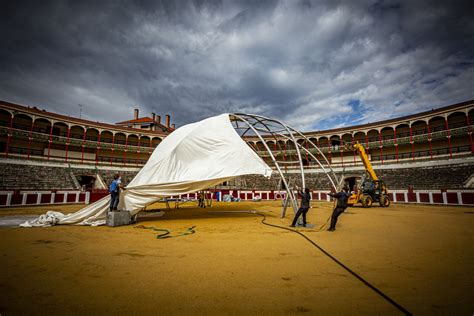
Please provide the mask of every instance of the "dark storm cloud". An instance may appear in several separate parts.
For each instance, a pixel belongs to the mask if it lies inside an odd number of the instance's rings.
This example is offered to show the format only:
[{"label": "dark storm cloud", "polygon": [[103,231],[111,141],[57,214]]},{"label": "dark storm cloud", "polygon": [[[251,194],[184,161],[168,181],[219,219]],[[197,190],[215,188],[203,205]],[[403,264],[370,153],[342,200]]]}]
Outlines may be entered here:
[{"label": "dark storm cloud", "polygon": [[134,107],[139,107],[144,115],[154,111],[162,115],[170,113],[176,123],[180,125],[223,112],[251,112],[280,118],[302,129],[317,129],[379,120],[473,99],[472,84],[474,69],[474,23],[468,13],[472,11],[468,1],[359,1],[48,1],[14,2],[2,5],[0,16],[2,45],[0,49],[0,99],[42,107],[52,111],[78,116],[78,103],[84,104],[84,118],[115,123],[130,118]]}]

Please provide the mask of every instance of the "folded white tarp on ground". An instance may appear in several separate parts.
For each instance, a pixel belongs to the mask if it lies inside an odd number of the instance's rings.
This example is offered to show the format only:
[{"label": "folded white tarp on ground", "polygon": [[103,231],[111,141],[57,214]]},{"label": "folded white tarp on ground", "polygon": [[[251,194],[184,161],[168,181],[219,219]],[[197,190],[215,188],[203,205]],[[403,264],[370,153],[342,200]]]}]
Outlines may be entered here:
[{"label": "folded white tarp on ground", "polygon": [[[229,114],[222,114],[202,121],[186,125],[176,130],[164,139],[154,151],[146,164],[121,194],[118,209],[128,211],[132,215],[136,214],[146,206],[164,197],[180,195],[206,189],[228,180],[242,175],[255,174],[270,177],[272,170],[242,139],[234,129],[230,121]],[[20,225],[25,227],[38,226],[48,226],[58,224],[103,225],[110,201],[110,195],[70,215],[66,215],[56,212],[49,212],[32,221]]]}]

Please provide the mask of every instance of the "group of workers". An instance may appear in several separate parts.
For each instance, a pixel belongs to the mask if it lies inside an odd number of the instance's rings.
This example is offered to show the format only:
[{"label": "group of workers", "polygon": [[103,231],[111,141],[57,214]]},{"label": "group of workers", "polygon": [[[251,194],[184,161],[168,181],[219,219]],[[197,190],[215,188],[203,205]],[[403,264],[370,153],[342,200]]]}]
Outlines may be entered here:
[{"label": "group of workers", "polygon": [[[328,231],[335,231],[338,218],[345,210],[348,206],[347,203],[350,196],[349,189],[346,185],[340,192],[336,193],[328,193],[328,195],[338,200],[331,216],[331,222]],[[306,215],[310,207],[311,194],[309,188],[306,188],[303,193],[302,189],[297,191],[301,197],[301,203],[300,207],[297,212],[290,227],[295,227],[296,224],[300,216],[302,216],[302,222],[303,226],[307,226]]]}]

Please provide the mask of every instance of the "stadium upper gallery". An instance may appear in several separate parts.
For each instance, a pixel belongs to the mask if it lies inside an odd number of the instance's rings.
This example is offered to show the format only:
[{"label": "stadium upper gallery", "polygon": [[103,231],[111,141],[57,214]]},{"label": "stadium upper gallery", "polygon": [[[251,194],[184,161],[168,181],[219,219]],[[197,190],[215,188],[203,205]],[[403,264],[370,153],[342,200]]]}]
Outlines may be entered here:
[{"label": "stadium upper gallery", "polygon": [[[49,112],[40,108],[0,101],[0,145],[1,159],[0,206],[94,202],[107,194],[107,188],[115,173],[121,173],[126,184],[131,181],[145,163],[155,148],[176,128],[169,114],[162,116],[154,113],[143,115],[136,108],[129,119],[115,124],[95,122]],[[474,196],[472,118],[474,114],[474,101],[471,100],[408,116],[356,126],[303,133],[305,138],[295,139],[301,146],[308,148],[309,141],[318,146],[310,149],[302,157],[307,187],[311,188],[314,200],[330,200],[326,193],[331,189],[331,185],[314,157],[325,157],[337,176],[345,179],[364,175],[364,164],[354,149],[354,143],[362,144],[377,175],[385,181],[389,199],[394,203],[418,203],[468,205],[474,204]],[[249,175],[226,181],[211,189],[244,200],[258,196],[265,200],[277,199],[284,190],[284,185],[280,179]],[[271,158],[265,148],[270,148],[277,160],[291,162],[297,154],[294,143],[283,137],[274,136],[261,139],[254,136],[242,136],[249,146],[270,165]],[[290,181],[297,182],[298,168],[294,163],[282,164],[282,171]],[[196,196],[192,194],[186,194],[187,198]],[[355,189],[355,183],[351,183],[351,189]]]}]

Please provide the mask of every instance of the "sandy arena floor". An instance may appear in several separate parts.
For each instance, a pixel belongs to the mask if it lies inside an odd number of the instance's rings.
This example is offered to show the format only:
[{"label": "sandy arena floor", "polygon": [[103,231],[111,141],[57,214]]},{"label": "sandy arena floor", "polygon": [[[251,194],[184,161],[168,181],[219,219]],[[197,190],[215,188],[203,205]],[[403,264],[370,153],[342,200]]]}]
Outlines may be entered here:
[{"label": "sandy arena floor", "polygon": [[[261,216],[249,213],[232,213],[227,211],[264,210],[268,223],[288,227],[291,218],[280,219],[280,208],[277,202],[243,203],[215,203],[211,208],[199,209],[188,206],[167,212],[161,217],[143,212],[138,224],[170,229],[173,235],[195,225],[196,234],[166,239],[156,239],[154,231],[127,226],[113,228],[97,227],[59,226],[47,228],[0,228],[0,315],[36,314],[259,314],[361,314],[398,315],[402,313],[298,234],[287,230],[263,225]],[[460,207],[393,205],[389,208],[352,208],[340,217],[336,233],[317,230],[330,215],[332,203],[314,203],[309,215],[309,222],[317,226],[313,229],[297,229],[302,233],[409,311],[418,315],[472,315],[474,311],[474,250],[474,208]],[[50,209],[72,212],[82,206],[63,206],[58,208],[44,207],[0,209],[0,216],[40,214]]]}]

